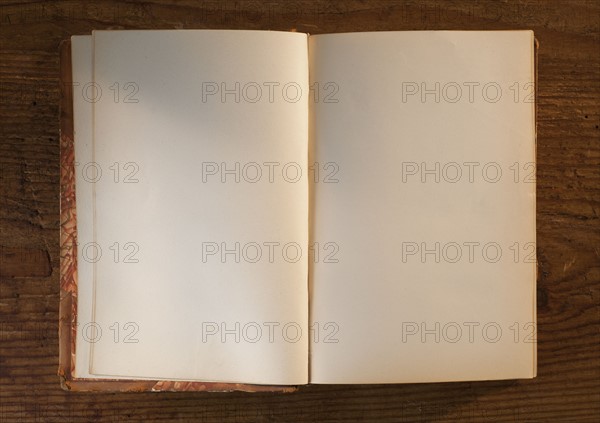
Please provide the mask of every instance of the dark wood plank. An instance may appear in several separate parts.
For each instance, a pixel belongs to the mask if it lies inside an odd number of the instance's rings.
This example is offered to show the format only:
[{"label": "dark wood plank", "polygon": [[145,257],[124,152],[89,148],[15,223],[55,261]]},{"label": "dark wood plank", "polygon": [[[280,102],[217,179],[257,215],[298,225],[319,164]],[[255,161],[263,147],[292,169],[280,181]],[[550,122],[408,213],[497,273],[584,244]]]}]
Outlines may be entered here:
[{"label": "dark wood plank", "polygon": [[[486,1],[279,1],[232,0],[199,2],[189,1],[105,2],[75,1],[3,3],[0,7],[0,242],[2,249],[0,280],[0,422],[87,421],[314,422],[364,421],[375,422],[442,421],[599,421],[600,413],[600,3],[592,0],[494,2]],[[309,386],[294,394],[211,394],[207,393],[141,394],[74,394],[61,391],[56,374],[58,355],[58,289],[59,253],[58,44],[71,35],[109,27],[128,28],[227,28],[291,30],[319,33],[355,31],[427,29],[533,29],[539,42],[538,127],[538,302],[539,376],[535,380],[466,383],[357,386]]]}]

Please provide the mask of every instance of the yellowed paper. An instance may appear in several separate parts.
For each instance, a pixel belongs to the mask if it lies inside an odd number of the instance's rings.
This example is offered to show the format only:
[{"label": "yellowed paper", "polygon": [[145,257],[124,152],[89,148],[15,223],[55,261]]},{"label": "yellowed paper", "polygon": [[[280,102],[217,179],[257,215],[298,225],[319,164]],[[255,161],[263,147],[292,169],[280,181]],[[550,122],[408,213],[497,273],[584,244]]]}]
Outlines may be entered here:
[{"label": "yellowed paper", "polygon": [[314,184],[314,243],[322,246],[328,243],[335,247],[335,256],[316,260],[311,289],[311,326],[320,329],[320,336],[311,337],[311,383],[388,383],[527,378],[535,376],[535,163],[533,33],[529,31],[451,32],[433,31],[319,35],[309,38],[311,85],[335,83],[338,101],[314,103],[314,157],[319,166],[335,170],[335,182],[326,183],[322,178]]},{"label": "yellowed paper", "polygon": [[295,171],[306,169],[308,93],[307,35],[303,34],[243,31],[95,31],[94,36],[94,81],[102,90],[102,98],[94,104],[94,160],[102,169],[102,179],[95,184],[95,241],[102,247],[102,258],[95,263],[95,321],[104,333],[100,341],[93,344],[90,373],[104,375],[267,384],[302,384],[308,382],[307,289],[307,177],[297,179]]}]

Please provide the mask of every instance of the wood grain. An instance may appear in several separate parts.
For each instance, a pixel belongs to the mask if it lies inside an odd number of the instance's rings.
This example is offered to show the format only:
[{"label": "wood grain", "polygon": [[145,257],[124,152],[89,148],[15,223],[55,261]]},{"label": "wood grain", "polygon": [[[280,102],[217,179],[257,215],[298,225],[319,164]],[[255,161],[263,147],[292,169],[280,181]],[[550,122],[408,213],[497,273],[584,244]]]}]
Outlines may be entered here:
[{"label": "wood grain", "polygon": [[[430,1],[418,2],[380,1],[293,1],[217,0],[205,2],[96,2],[76,1],[4,3],[0,6],[0,274],[0,422],[89,421],[316,422],[360,421],[371,422],[553,421],[596,422],[600,420],[600,5],[597,1]],[[537,189],[538,261],[538,377],[532,380],[466,383],[355,386],[308,386],[293,394],[196,393],[150,394],[74,394],[61,391],[56,373],[58,361],[59,220],[58,45],[62,39],[104,28],[225,28],[291,30],[318,33],[383,30],[436,29],[533,29],[539,42]]]}]

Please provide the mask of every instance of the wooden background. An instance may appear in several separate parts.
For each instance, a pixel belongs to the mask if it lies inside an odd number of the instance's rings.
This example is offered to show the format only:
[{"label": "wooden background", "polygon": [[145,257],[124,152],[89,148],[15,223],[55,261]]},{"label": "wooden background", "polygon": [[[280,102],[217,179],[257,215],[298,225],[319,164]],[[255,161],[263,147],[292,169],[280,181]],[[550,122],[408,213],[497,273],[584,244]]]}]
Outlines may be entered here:
[{"label": "wooden background", "polygon": [[[80,421],[319,422],[362,421],[376,422],[507,421],[600,421],[600,73],[600,1],[518,1],[514,2],[450,1],[401,2],[397,1],[214,1],[204,2],[95,2],[77,1],[2,3],[0,14],[0,422]],[[58,44],[73,34],[89,34],[93,28],[228,28],[290,30],[316,33],[386,30],[446,29],[533,29],[539,41],[537,222],[538,228],[538,323],[539,375],[535,380],[384,386],[309,386],[294,394],[195,393],[139,394],[76,394],[61,391],[56,373],[58,354],[59,239]]]}]

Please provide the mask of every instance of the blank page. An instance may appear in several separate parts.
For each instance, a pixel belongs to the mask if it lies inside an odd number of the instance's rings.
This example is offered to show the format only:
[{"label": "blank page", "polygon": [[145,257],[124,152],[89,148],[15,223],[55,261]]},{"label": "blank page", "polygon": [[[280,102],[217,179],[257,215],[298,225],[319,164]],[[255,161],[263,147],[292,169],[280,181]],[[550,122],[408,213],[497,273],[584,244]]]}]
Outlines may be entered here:
[{"label": "blank page", "polygon": [[308,207],[306,177],[295,172],[306,167],[308,103],[307,35],[294,33],[235,31],[95,31],[94,35],[94,81],[102,95],[94,104],[94,160],[103,173],[95,187],[95,240],[102,249],[102,257],[95,262],[95,321],[102,331],[102,338],[93,344],[90,373],[104,375],[267,384],[306,384],[308,355],[307,268],[306,256]]},{"label": "blank page", "polygon": [[336,96],[314,103],[313,122],[314,159],[322,173],[314,187],[313,241],[323,253],[315,261],[311,289],[311,326],[317,334],[311,338],[311,381],[315,383],[385,383],[527,378],[535,376],[535,145],[533,89],[534,76],[533,35],[530,31],[486,32],[448,32],[444,31],[318,35],[309,38],[311,85],[324,87],[327,83]]},{"label": "blank page", "polygon": [[77,221],[77,324],[75,369],[74,376],[80,378],[92,377],[89,373],[90,337],[84,337],[84,332],[90,327],[93,331],[92,314],[93,292],[93,264],[88,255],[88,248],[93,249],[93,183],[85,172],[89,169],[92,162],[92,103],[85,98],[83,87],[92,82],[92,36],[73,36],[71,40],[72,60],[73,100],[74,148],[75,158],[75,177]]},{"label": "blank page", "polygon": [[93,93],[92,63],[93,49],[92,36],[71,36],[72,74],[73,80],[73,111],[75,166],[76,210],[77,230],[77,322],[74,376],[80,378],[110,379],[114,376],[90,374],[90,353],[92,344],[101,340],[102,336],[101,328],[93,321],[94,287],[93,281],[94,261],[98,258],[99,248],[93,237],[93,187],[98,176],[96,172],[98,167],[93,160]]}]

